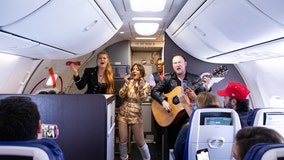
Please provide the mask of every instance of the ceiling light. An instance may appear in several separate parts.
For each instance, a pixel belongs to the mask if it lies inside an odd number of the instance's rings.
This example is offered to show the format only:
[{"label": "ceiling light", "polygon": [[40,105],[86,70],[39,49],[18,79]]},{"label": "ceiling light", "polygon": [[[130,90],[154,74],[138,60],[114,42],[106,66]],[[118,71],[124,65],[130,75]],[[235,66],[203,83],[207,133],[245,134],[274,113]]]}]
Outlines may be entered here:
[{"label": "ceiling light", "polygon": [[155,17],[133,17],[132,20],[143,21],[161,21],[162,19],[163,18]]},{"label": "ceiling light", "polygon": [[134,28],[137,34],[138,33],[140,35],[147,36],[155,34],[157,32],[159,25],[158,23],[135,23],[134,26]]},{"label": "ceiling light", "polygon": [[140,40],[144,39],[145,40],[155,40],[157,38],[153,37],[137,37],[134,39]]},{"label": "ceiling light", "polygon": [[164,10],[165,6],[166,0],[130,0],[130,5],[132,10],[138,12],[160,12]]}]

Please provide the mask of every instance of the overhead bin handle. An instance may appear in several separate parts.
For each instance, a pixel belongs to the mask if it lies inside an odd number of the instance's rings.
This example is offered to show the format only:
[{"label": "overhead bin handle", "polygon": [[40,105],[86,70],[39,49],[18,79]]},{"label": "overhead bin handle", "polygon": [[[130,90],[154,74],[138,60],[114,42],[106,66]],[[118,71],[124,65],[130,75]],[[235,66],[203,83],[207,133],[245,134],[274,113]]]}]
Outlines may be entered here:
[{"label": "overhead bin handle", "polygon": [[79,61],[67,61],[66,64],[66,66],[70,66],[72,64],[77,65],[75,66],[80,66],[81,64],[81,62]]}]

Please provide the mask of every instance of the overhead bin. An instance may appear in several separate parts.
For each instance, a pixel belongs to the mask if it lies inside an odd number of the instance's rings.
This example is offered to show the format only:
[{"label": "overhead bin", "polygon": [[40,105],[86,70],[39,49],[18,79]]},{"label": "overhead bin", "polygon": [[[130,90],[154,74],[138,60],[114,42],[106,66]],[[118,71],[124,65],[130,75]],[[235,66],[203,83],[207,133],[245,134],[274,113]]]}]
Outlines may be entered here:
[{"label": "overhead bin", "polygon": [[[259,45],[263,45],[274,44],[274,46],[281,46],[273,43],[283,43],[278,40],[284,37],[284,27],[281,23],[283,22],[283,18],[280,17],[284,15],[283,10],[278,9],[278,13],[272,12],[273,8],[264,7],[266,3],[270,6],[284,6],[284,1],[278,0],[273,0],[268,2],[261,2],[257,0],[250,2],[246,0],[206,0],[208,1],[191,0],[185,5],[177,16],[167,29],[166,32],[177,45],[195,57],[208,62],[217,63],[236,63],[251,60],[260,59],[258,57],[246,59],[236,56],[237,55],[247,54],[251,49],[256,47],[260,50],[252,50],[259,52],[259,54],[263,53]],[[226,61],[221,57],[226,56]],[[243,54],[242,49],[247,52]],[[253,2],[258,2],[258,4],[253,4]],[[280,54],[280,56],[284,56],[284,54]],[[236,52],[239,54],[232,54]]]},{"label": "overhead bin", "polygon": [[[8,51],[12,54],[20,55],[28,57],[44,59],[60,59],[80,56],[89,53],[98,48],[112,38],[115,33],[119,30],[122,25],[122,22],[109,0],[100,0],[96,1],[92,0],[53,0],[38,8],[26,16],[8,25],[2,26],[0,30],[3,34],[0,35],[8,35],[18,37],[14,39],[18,39],[15,44],[6,46],[0,45],[0,52],[4,51]],[[24,41],[28,41],[39,45],[36,46],[23,48],[15,46],[20,40]],[[107,7],[106,9],[98,5],[103,2]],[[29,6],[22,4],[24,8]],[[13,46],[13,49],[8,47]],[[1,40],[4,37],[0,37]],[[11,43],[15,43],[12,40]]]},{"label": "overhead bin", "polygon": [[264,0],[250,0],[248,1],[262,12],[272,19],[281,24],[284,25],[284,15],[283,10],[284,4],[283,0]]},{"label": "overhead bin", "polygon": [[13,23],[27,16],[35,11],[41,7],[49,1],[50,0],[31,0],[27,1],[15,0],[7,0],[5,1],[1,1],[0,10],[0,27]]},{"label": "overhead bin", "polygon": [[13,35],[0,32],[0,53],[10,54],[15,55],[20,55],[24,57],[30,58],[43,59],[53,59],[54,57],[58,59],[62,59],[71,58],[75,56],[75,54],[64,51],[45,45],[40,44],[40,43],[29,40],[19,37]]},{"label": "overhead bin", "polygon": [[216,56],[209,57],[208,56],[207,61],[209,61],[217,63],[238,63],[248,61],[264,59],[271,58],[275,58],[284,56],[284,38],[280,38],[282,39],[271,41],[273,42],[269,42],[259,45],[258,45],[244,49],[225,54],[221,54]]}]

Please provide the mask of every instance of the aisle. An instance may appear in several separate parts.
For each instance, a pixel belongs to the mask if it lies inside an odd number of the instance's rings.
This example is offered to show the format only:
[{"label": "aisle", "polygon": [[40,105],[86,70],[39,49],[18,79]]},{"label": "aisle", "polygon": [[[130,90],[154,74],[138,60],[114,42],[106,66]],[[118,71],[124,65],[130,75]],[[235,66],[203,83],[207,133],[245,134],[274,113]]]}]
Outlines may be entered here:
[{"label": "aisle", "polygon": [[[151,155],[151,160],[160,160],[162,159],[161,150],[161,145],[156,144],[152,143],[148,143],[149,148]],[[131,146],[131,153],[129,155],[129,160],[142,160],[142,158],[138,149],[135,143],[132,143]],[[115,160],[120,160],[119,153],[116,153],[115,158]]]}]

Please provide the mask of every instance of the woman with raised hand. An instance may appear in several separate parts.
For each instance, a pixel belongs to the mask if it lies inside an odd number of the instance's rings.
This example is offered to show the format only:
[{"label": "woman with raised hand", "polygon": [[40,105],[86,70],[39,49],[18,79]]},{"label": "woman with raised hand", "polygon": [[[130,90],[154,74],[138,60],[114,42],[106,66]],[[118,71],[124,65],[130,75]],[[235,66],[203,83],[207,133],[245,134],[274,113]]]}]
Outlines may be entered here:
[{"label": "woman with raised hand", "polygon": [[96,61],[97,65],[96,67],[88,68],[85,69],[82,77],[79,76],[78,71],[74,64],[71,64],[70,67],[73,72],[74,75],[73,75],[75,83],[78,89],[80,90],[84,88],[87,84],[87,89],[85,93],[86,94],[112,94],[115,92],[114,89],[114,82],[113,73],[108,54],[107,52],[101,52],[97,54],[97,57]]}]

